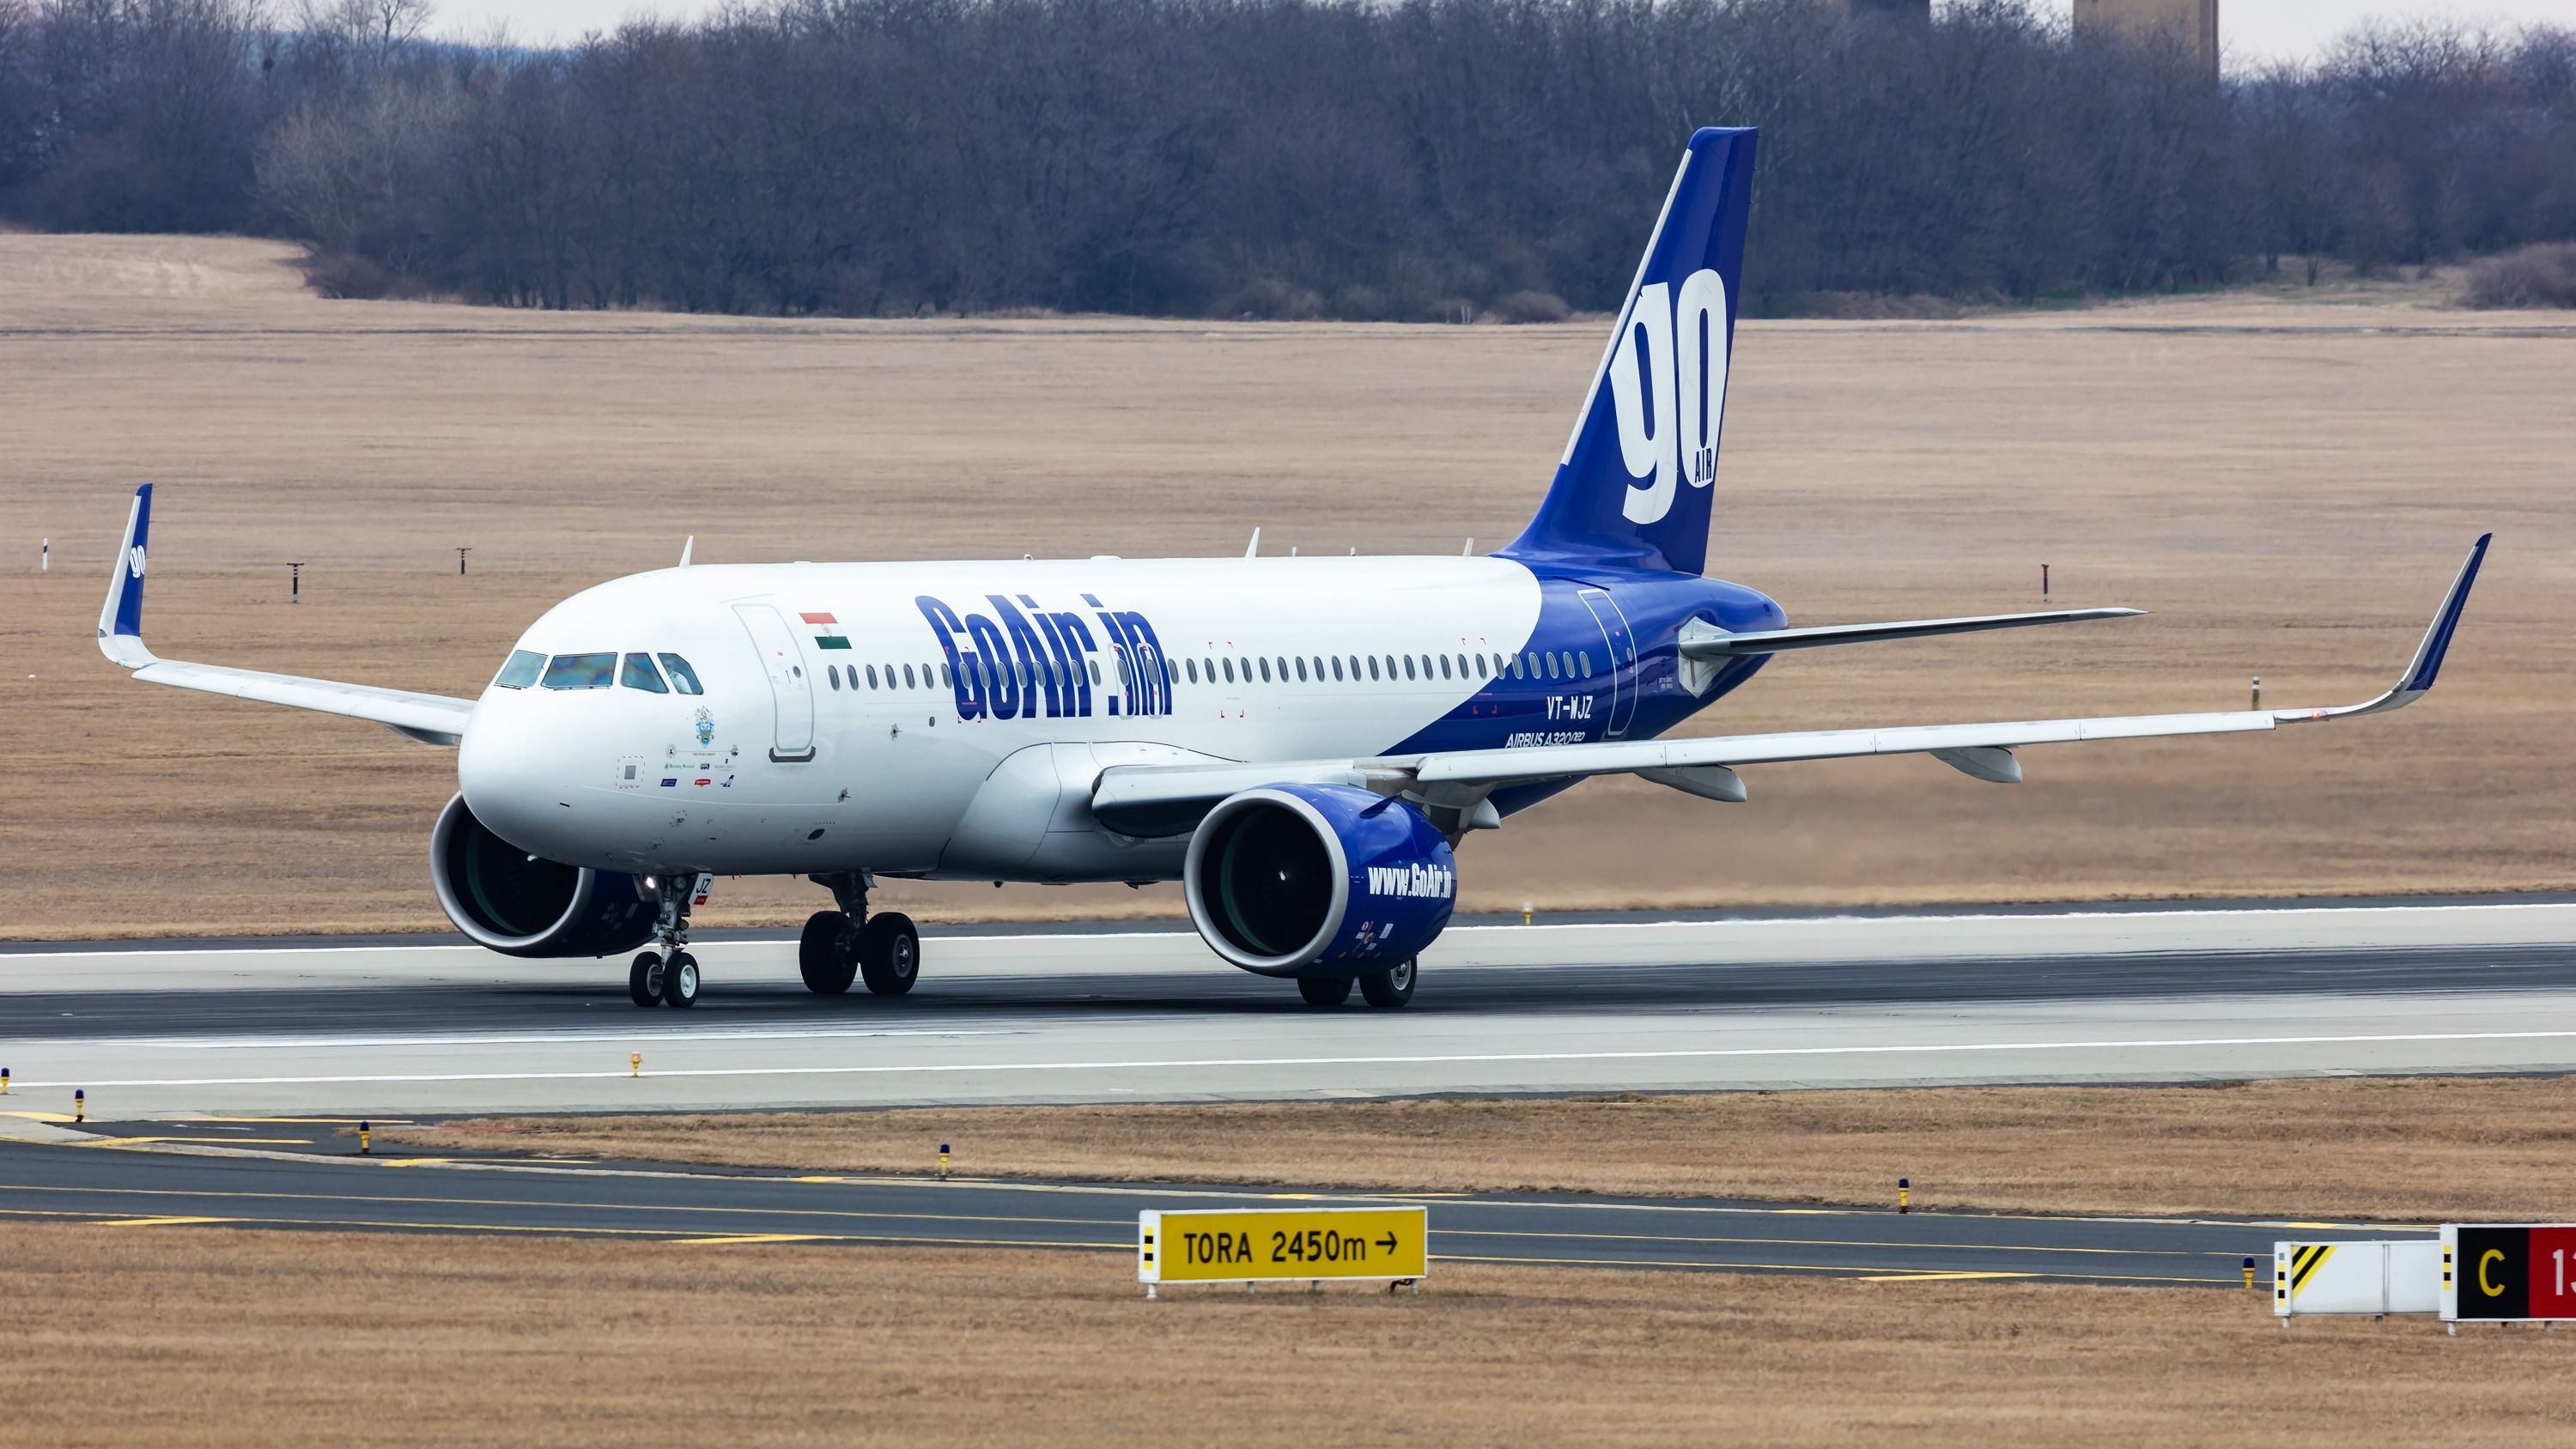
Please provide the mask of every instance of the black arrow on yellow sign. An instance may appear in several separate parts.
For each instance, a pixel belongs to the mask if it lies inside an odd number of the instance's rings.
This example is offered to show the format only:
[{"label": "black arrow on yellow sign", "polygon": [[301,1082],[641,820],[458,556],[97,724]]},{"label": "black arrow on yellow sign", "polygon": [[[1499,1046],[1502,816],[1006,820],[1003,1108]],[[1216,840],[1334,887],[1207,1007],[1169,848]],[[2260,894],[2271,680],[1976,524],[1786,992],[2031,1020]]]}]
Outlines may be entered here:
[{"label": "black arrow on yellow sign", "polygon": [[1398,1238],[1391,1229],[1383,1239],[1377,1241],[1377,1245],[1382,1247],[1392,1254],[1398,1246]]}]

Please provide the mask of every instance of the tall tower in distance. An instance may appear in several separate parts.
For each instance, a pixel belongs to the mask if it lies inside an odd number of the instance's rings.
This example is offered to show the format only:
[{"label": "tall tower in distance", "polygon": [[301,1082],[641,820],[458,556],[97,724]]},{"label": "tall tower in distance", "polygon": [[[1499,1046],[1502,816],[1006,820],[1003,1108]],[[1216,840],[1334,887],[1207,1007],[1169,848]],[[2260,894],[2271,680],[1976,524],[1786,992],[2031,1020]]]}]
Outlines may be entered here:
[{"label": "tall tower in distance", "polygon": [[2219,33],[2218,0],[2073,0],[2073,24],[2077,35],[2113,35],[2135,43],[2166,37],[2179,44],[2204,70],[2213,85],[2219,77]]}]

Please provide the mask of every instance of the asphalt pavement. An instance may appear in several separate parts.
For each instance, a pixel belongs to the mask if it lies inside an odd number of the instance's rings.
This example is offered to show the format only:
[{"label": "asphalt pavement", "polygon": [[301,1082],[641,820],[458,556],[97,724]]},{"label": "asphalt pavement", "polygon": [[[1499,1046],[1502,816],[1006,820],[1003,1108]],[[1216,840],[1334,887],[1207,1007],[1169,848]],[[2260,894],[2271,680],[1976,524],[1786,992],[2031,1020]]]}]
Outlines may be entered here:
[{"label": "asphalt pavement", "polygon": [[668,1244],[735,1245],[782,1242],[1083,1250],[1133,1255],[1140,1208],[1427,1205],[1435,1276],[1441,1262],[1778,1273],[1891,1280],[2022,1279],[2243,1289],[2242,1259],[2256,1257],[2267,1287],[2272,1242],[2393,1235],[2370,1225],[2012,1215],[1942,1211],[1928,1186],[1922,1211],[1695,1199],[1631,1199],[1562,1194],[1367,1194],[1172,1184],[1045,1182],[740,1172],[621,1163],[417,1157],[398,1147],[361,1159],[345,1122],[200,1120],[86,1124],[90,1137],[0,1144],[0,1220],[103,1224],[145,1233],[214,1226],[280,1230],[542,1234]]}]

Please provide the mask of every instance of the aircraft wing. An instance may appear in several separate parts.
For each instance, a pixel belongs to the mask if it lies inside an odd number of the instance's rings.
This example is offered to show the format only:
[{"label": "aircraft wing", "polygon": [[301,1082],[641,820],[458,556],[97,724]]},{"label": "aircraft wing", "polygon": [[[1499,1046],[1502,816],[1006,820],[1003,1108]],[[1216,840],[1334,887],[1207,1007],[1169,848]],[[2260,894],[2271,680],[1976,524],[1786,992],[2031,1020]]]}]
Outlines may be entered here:
[{"label": "aircraft wing", "polygon": [[1238,790],[1262,783],[1349,783],[1465,811],[1492,789],[1515,784],[1627,772],[1713,799],[1745,799],[1737,766],[1913,753],[1927,754],[1979,780],[2017,784],[2022,769],[2012,750],[2034,745],[2251,732],[2386,712],[2408,705],[2432,689],[2492,535],[2477,539],[2407,666],[2390,689],[2363,703],[2334,707],[1902,726],[1428,753],[1335,761],[1113,768],[1095,786],[1093,811],[1113,829],[1159,825],[1166,834],[1188,829],[1198,814]]},{"label": "aircraft wing", "polygon": [[341,715],[379,723],[422,743],[453,746],[460,740],[473,707],[472,701],[445,696],[158,658],[143,644],[140,622],[152,488],[146,483],[137,489],[99,622],[98,639],[103,655],[138,679],[218,694]]}]

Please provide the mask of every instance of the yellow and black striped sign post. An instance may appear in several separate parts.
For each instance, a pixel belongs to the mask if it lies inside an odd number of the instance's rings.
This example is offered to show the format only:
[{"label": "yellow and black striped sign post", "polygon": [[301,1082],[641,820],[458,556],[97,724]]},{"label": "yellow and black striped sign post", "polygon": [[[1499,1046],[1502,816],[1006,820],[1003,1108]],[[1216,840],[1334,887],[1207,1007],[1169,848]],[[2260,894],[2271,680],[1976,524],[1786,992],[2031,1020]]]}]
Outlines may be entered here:
[{"label": "yellow and black striped sign post", "polygon": [[2347,1240],[2331,1242],[2276,1242],[2274,1252],[2273,1311],[2287,1329],[2291,1317],[2318,1314],[2433,1313],[2439,1307],[2439,1242],[2429,1238],[2386,1240]]}]

